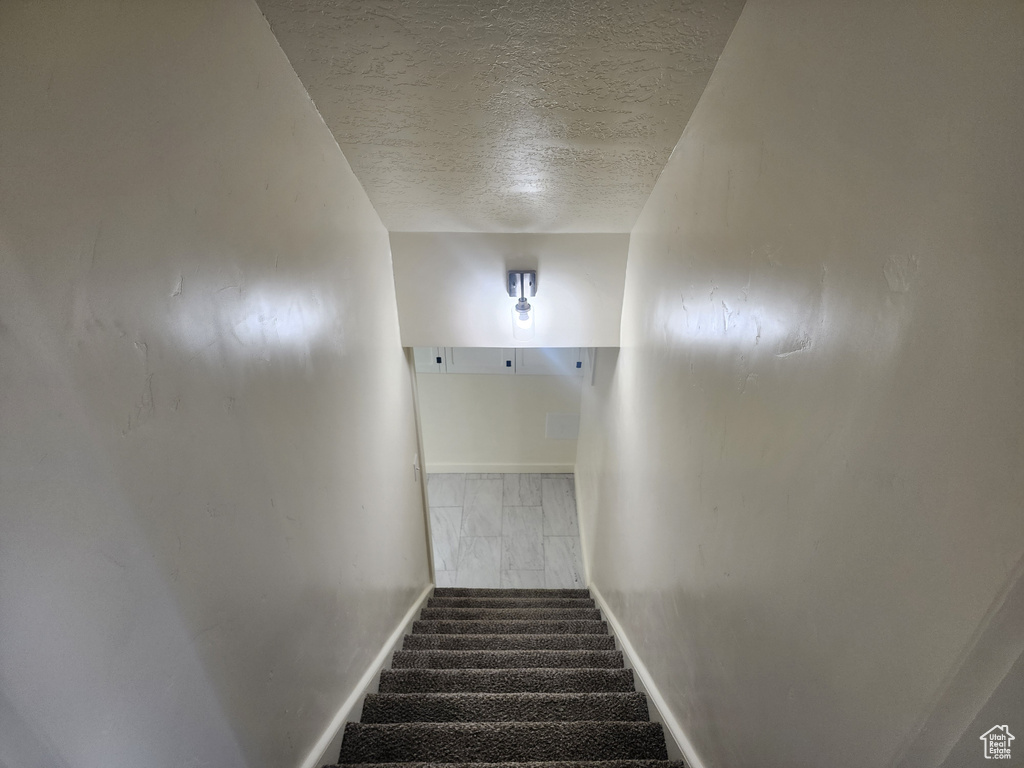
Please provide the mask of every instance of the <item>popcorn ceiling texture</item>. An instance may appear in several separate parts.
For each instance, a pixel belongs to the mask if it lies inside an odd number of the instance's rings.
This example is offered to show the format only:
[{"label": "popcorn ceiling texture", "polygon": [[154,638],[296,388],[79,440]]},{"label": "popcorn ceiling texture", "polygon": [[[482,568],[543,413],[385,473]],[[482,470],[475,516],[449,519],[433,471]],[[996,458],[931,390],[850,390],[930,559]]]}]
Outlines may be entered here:
[{"label": "popcorn ceiling texture", "polygon": [[637,0],[631,3],[596,0],[438,0],[432,3],[413,0],[258,0],[261,10],[389,231],[562,232],[628,232],[679,138],[743,6],[742,0]]}]

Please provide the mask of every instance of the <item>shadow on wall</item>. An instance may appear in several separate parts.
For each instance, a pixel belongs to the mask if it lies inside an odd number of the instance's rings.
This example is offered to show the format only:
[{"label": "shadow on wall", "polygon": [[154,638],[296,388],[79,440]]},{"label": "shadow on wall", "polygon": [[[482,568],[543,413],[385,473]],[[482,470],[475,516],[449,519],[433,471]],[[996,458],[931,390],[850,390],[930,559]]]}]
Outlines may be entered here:
[{"label": "shadow on wall", "polygon": [[[997,597],[988,613],[982,620],[950,676],[939,692],[927,720],[913,738],[909,739],[894,764],[901,768],[929,768],[940,764],[945,768],[974,764],[982,753],[980,735],[996,724],[1005,725],[1024,742],[1024,558],[1021,558],[1008,581],[1008,588]],[[1017,747],[1018,752],[1024,752],[1024,747]]]},{"label": "shadow on wall", "polygon": [[28,720],[24,718],[5,695],[0,686],[0,768],[22,768],[33,765],[46,766],[54,768],[71,768],[70,764],[61,757],[53,744],[46,741],[33,728]]}]

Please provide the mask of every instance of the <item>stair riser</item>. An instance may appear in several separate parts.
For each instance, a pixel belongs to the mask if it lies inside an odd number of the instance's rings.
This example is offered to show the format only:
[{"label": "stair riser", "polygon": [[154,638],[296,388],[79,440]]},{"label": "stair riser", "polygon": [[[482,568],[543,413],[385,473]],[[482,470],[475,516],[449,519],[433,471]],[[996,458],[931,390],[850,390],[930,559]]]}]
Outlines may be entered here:
[{"label": "stair riser", "polygon": [[418,620],[413,623],[413,634],[607,634],[607,624],[602,621],[459,621],[435,620]]},{"label": "stair riser", "polygon": [[382,725],[351,723],[346,727],[339,763],[416,761],[435,762],[487,762],[508,761],[523,762],[561,760],[668,759],[660,724],[647,723],[588,722],[584,723],[495,723]]},{"label": "stair riser", "polygon": [[426,607],[431,608],[494,608],[505,609],[528,608],[596,608],[594,599],[562,598],[457,598],[432,597],[428,599]]},{"label": "stair riser", "polygon": [[[554,761],[544,762],[542,766],[534,766],[531,768],[689,768],[683,761],[627,760],[611,760],[609,761]],[[526,768],[520,763],[428,763],[418,762],[416,763],[360,763],[348,764],[346,768]]]},{"label": "stair riser", "polygon": [[622,652],[616,651],[403,651],[394,652],[392,663],[393,669],[501,669],[534,668],[623,668]]},{"label": "stair riser", "polygon": [[435,620],[470,621],[540,621],[555,620],[561,621],[570,620],[601,621],[600,611],[595,608],[590,609],[582,608],[565,609],[551,608],[517,609],[440,608],[439,608],[423,608],[419,619],[426,621]]},{"label": "stair riser", "polygon": [[517,694],[368,694],[363,705],[361,723],[459,722],[527,722],[550,721],[648,721],[647,699],[640,693],[558,694],[521,693]]},{"label": "stair riser", "polygon": [[591,598],[589,590],[585,589],[513,589],[437,587],[433,593],[433,597],[477,597],[500,598]]},{"label": "stair riser", "polygon": [[547,635],[542,634],[494,635],[456,635],[430,634],[428,635],[406,635],[403,642],[403,650],[611,650],[615,648],[613,638],[608,635],[588,634],[584,635],[574,634]]},{"label": "stair riser", "polygon": [[635,691],[632,670],[575,669],[571,670],[552,669],[548,670],[429,670],[407,669],[403,670],[382,670],[379,691],[383,693],[525,693],[529,692],[544,693],[626,693]]}]

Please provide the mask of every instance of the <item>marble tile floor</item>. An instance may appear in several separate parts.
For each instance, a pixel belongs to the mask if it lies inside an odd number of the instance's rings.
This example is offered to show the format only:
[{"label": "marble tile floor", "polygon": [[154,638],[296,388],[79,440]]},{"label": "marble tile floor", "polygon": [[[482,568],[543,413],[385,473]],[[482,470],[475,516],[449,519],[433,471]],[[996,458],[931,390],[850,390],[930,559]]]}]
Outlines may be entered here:
[{"label": "marble tile floor", "polygon": [[428,474],[427,480],[436,586],[523,588],[581,588],[585,586],[572,474],[445,474]]}]

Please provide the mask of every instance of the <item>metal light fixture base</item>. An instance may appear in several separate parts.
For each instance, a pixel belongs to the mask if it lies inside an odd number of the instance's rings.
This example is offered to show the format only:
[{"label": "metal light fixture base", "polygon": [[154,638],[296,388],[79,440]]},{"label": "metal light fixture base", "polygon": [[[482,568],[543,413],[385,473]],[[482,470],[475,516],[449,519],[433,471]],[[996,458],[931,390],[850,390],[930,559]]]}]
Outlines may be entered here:
[{"label": "metal light fixture base", "polygon": [[513,298],[528,298],[536,296],[536,271],[509,271],[508,276],[507,287],[508,295]]},{"label": "metal light fixture base", "polygon": [[533,339],[534,335],[535,313],[527,299],[536,296],[536,271],[509,271],[507,284],[508,296],[518,299],[511,313],[513,338],[518,341],[528,341]]}]

